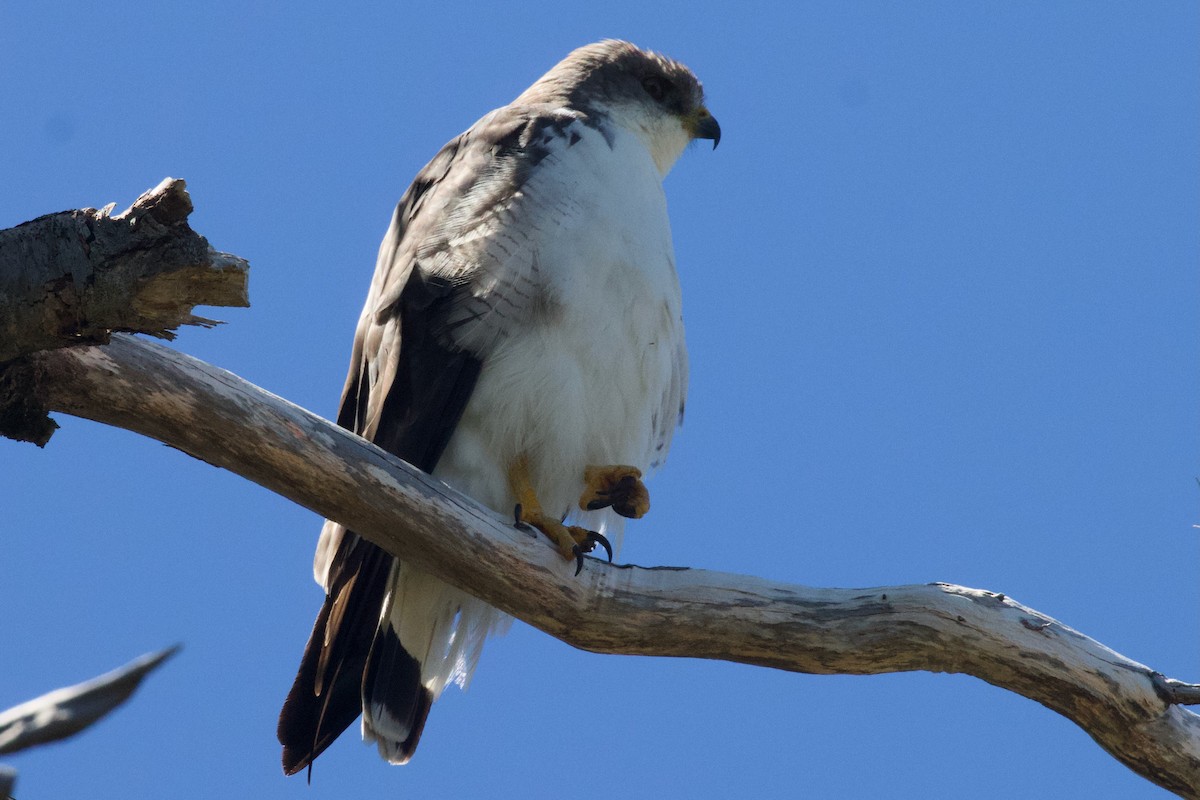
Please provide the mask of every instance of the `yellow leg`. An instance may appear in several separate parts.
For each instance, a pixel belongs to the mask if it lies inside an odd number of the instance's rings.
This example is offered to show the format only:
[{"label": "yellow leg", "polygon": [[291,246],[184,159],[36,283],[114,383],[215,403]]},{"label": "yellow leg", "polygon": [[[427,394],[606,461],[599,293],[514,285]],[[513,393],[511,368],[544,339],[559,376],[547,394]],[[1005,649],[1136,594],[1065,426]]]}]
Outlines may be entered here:
[{"label": "yellow leg", "polygon": [[582,527],[565,525],[559,520],[544,513],[530,479],[528,461],[525,456],[520,456],[510,467],[508,475],[510,486],[518,502],[517,518],[519,523],[525,523],[538,529],[554,542],[561,555],[568,560],[577,559],[582,563],[582,553],[590,551],[597,541],[595,533]]},{"label": "yellow leg", "polygon": [[585,470],[585,490],[579,499],[579,507],[585,510],[594,510],[611,506],[616,513],[628,518],[640,518],[648,512],[650,504],[648,491],[641,480],[641,471],[635,467],[624,465],[610,465],[608,466],[588,466]]}]

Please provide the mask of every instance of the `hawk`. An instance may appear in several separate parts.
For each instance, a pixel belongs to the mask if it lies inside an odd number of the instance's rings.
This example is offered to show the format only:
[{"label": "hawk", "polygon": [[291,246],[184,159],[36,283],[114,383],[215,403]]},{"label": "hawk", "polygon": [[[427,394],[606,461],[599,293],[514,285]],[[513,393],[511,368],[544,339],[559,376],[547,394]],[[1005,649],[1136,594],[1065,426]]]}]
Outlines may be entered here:
[{"label": "hawk", "polygon": [[[650,508],[642,476],[662,462],[683,412],[688,373],[678,281],[662,180],[692,139],[719,141],[720,128],[705,106],[701,85],[687,66],[629,43],[609,40],[576,49],[506,107],[491,112],[445,146],[419,174],[399,202],[380,248],[374,277],[356,331],[337,422],[484,504],[544,532],[564,558],[582,564],[583,553],[620,539],[625,518],[638,518]],[[315,578],[327,593],[278,723],[285,773],[294,774],[308,765],[361,714],[363,735],[392,764],[405,764],[414,752],[432,704],[451,681],[466,688],[487,636],[509,622],[503,612],[397,559],[333,521],[325,521],[314,562]]]}]

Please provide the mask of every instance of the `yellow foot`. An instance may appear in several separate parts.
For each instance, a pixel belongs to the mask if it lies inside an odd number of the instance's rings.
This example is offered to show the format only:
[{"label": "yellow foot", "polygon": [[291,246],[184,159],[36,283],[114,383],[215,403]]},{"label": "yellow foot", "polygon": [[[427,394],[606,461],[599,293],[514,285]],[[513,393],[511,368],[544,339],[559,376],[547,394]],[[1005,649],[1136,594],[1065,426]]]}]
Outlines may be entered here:
[{"label": "yellow foot", "polygon": [[556,546],[560,554],[567,560],[576,559],[576,576],[581,571],[583,564],[583,555],[592,551],[598,543],[607,553],[610,563],[613,555],[611,545],[603,535],[578,526],[566,526],[562,521],[544,513],[530,480],[527,460],[522,456],[512,464],[509,470],[510,487],[518,500],[514,515],[517,526],[529,525],[544,533]]},{"label": "yellow foot", "polygon": [[641,480],[641,471],[635,467],[623,465],[610,465],[608,466],[588,466],[585,470],[585,490],[579,499],[579,507],[585,510],[596,510],[611,506],[616,513],[627,518],[640,518],[648,512],[650,504],[648,491]]}]

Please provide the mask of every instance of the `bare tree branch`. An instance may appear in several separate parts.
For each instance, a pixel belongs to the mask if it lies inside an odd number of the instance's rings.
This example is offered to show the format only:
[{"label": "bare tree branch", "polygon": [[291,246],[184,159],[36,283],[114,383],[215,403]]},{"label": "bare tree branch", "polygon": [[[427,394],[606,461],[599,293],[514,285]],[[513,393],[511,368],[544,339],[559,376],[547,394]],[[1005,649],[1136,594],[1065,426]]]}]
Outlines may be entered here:
[{"label": "bare tree branch", "polygon": [[[91,726],[130,698],[145,677],[180,649],[177,645],[158,652],[147,654],[117,669],[77,685],[53,691],[0,713],[0,754],[7,754],[70,737]],[[0,800],[10,797],[15,783],[16,771],[0,765]]]},{"label": "bare tree branch", "polygon": [[108,347],[80,347],[37,354],[29,359],[49,408],[143,433],[217,466],[230,469],[327,517],[338,519],[377,544],[576,647],[597,652],[718,659],[805,673],[864,674],[918,670],[969,674],[1039,702],[1074,721],[1117,759],[1149,780],[1187,797],[1200,797],[1200,718],[1180,705],[1200,701],[1200,686],[1168,679],[1044,615],[999,594],[945,584],[847,589],[819,589],[693,569],[608,565],[592,559],[579,579],[548,543],[341,428],[214,367],[149,342],[116,335]]},{"label": "bare tree branch", "polygon": [[7,754],[72,736],[98,721],[128,699],[147,675],[180,649],[177,645],[158,652],[147,654],[117,669],[82,683],[53,691],[0,713],[0,754]]},{"label": "bare tree branch", "polygon": [[[106,343],[112,331],[142,332],[170,340],[173,330],[181,324],[212,325],[216,322],[191,314],[196,305],[247,306],[248,264],[242,259],[215,251],[204,238],[192,230],[186,221],[193,208],[184,180],[167,178],[119,215],[110,216],[112,205],[100,210],[83,209],[47,215],[0,232],[0,364],[38,350],[83,343]],[[0,433],[44,445],[55,427],[29,403],[12,403],[0,410]],[[0,373],[0,383],[11,385],[28,377],[19,367]],[[10,392],[10,396],[31,397],[27,390]]]}]

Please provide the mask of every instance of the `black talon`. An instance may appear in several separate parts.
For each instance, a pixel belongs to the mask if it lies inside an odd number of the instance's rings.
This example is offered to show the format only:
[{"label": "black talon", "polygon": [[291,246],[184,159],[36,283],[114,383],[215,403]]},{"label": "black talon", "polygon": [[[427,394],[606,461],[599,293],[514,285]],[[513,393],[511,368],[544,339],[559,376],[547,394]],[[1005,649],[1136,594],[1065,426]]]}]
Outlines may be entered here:
[{"label": "black talon", "polygon": [[612,564],[613,556],[613,551],[609,540],[601,534],[594,532],[590,532],[586,541],[591,542],[592,546],[589,550],[593,549],[596,543],[600,544],[606,552],[608,562]]},{"label": "black talon", "polygon": [[608,562],[611,563],[613,558],[613,551],[609,540],[604,536],[596,532],[588,532],[587,536],[582,543],[573,545],[573,552],[576,557],[577,566],[575,576],[579,575],[583,566],[583,557],[585,553],[591,553],[598,543],[606,551]]},{"label": "black talon", "polygon": [[526,531],[530,529],[530,526],[522,520],[522,513],[523,511],[522,504],[517,503],[514,508],[514,526],[518,529]]}]

